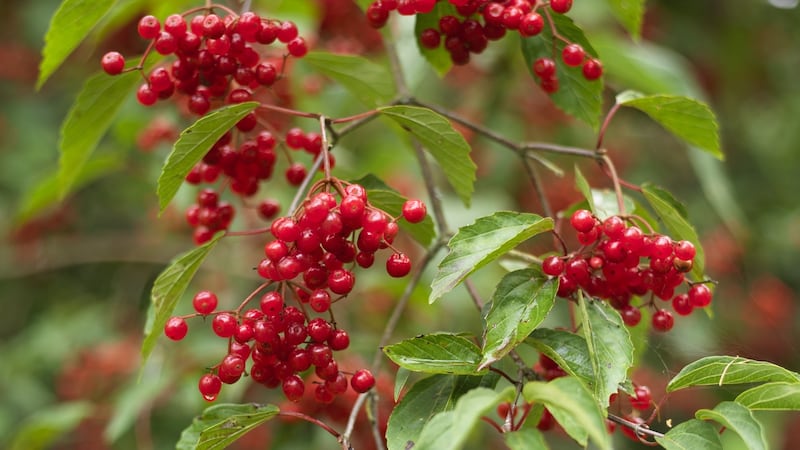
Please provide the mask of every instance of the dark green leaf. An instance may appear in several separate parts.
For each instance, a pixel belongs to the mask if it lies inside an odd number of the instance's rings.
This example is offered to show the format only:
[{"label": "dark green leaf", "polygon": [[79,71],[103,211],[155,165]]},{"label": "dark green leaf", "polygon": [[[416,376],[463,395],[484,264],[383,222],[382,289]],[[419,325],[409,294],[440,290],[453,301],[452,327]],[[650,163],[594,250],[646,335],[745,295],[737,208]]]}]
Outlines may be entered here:
[{"label": "dark green leaf", "polygon": [[86,37],[89,33],[114,4],[116,0],[64,0],[52,18],[45,39],[45,45],[42,52],[42,58],[39,68],[39,75],[36,85],[37,91],[52,74]]},{"label": "dark green leaf", "polygon": [[20,425],[10,445],[10,450],[40,450],[51,448],[53,443],[62,435],[71,431],[93,412],[92,404],[82,401],[77,401],[51,405],[33,414],[25,419]]},{"label": "dark green leaf", "polygon": [[440,412],[452,410],[460,397],[471,390],[480,386],[493,387],[497,380],[497,376],[491,373],[484,376],[468,376],[434,375],[415,383],[393,410],[389,419],[386,435],[388,450],[405,450],[409,443],[414,443],[418,440],[424,426],[432,417]]},{"label": "dark green leaf", "polygon": [[722,447],[717,429],[709,423],[693,419],[678,425],[665,434],[664,437],[655,437],[656,441],[667,450],[722,450]]},{"label": "dark green leaf", "polygon": [[486,316],[483,343],[483,356],[479,369],[483,369],[506,355],[524,340],[546,317],[553,306],[557,289],[557,280],[548,278],[535,269],[524,269],[506,274],[498,285],[491,299],[491,308]]},{"label": "dark green leaf", "polygon": [[341,84],[366,106],[373,107],[388,103],[393,97],[395,93],[394,85],[391,74],[385,67],[360,57],[352,55],[334,54],[322,52],[311,52],[301,59],[315,68],[314,69]]},{"label": "dark green leaf", "polygon": [[511,450],[549,450],[549,448],[543,434],[538,430],[534,428],[525,428],[520,430],[502,434],[506,445]]},{"label": "dark green leaf", "polygon": [[221,231],[210,241],[177,257],[158,277],[155,281],[151,293],[151,305],[154,313],[152,322],[148,321],[145,331],[145,338],[141,349],[142,367],[147,360],[165,325],[198,269],[207,255],[224,235]]},{"label": "dark green leaf", "polygon": [[592,193],[592,190],[588,182],[576,164],[574,170],[576,186],[588,203],[589,208],[592,212],[596,214],[596,210]]},{"label": "dark green leaf", "polygon": [[601,449],[611,449],[610,439],[606,428],[604,413],[600,408],[597,401],[580,380],[573,377],[561,377],[548,382],[528,382],[523,388],[523,395],[526,401],[543,403],[565,431],[582,446],[586,446],[589,438]]},{"label": "dark green leaf", "polygon": [[482,356],[479,348],[470,340],[460,335],[437,333],[412,338],[384,347],[383,351],[391,360],[400,366],[416,372],[471,375],[479,372],[478,367]]},{"label": "dark green leaf", "polygon": [[413,448],[417,450],[460,450],[468,440],[472,431],[480,422],[482,416],[486,414],[502,401],[509,401],[513,399],[513,387],[508,389],[501,393],[482,387],[478,387],[471,390],[459,398],[453,410],[438,413],[428,422],[424,426],[417,443]]},{"label": "dark green leaf", "polygon": [[440,263],[432,284],[432,291],[429,297],[431,303],[450,291],[472,273],[531,237],[552,229],[553,221],[549,218],[543,218],[534,214],[502,211],[489,216],[478,218],[473,224],[461,227],[448,244],[450,250],[447,256]]},{"label": "dark green leaf", "polygon": [[62,124],[60,132],[59,189],[61,197],[68,193],[103,136],[108,129],[127,97],[141,79],[139,74],[134,72],[113,76],[101,72],[89,78],[84,85]]},{"label": "dark green leaf", "polygon": [[258,106],[258,102],[246,102],[221,108],[199,119],[193,124],[181,132],[180,136],[167,159],[158,180],[157,195],[158,193],[160,210],[162,213],[184,181],[186,176],[220,138],[240,120]]},{"label": "dark green leaf", "polygon": [[715,385],[719,386],[736,384],[774,382],[800,383],[800,375],[777,365],[764,361],[758,361],[740,357],[722,356],[708,356],[686,365],[667,385],[667,391],[670,392],[689,387]]},{"label": "dark green leaf", "polygon": [[800,383],[795,382],[777,382],[767,383],[750,389],[742,393],[736,398],[736,402],[752,410],[775,410],[800,411]]},{"label": "dark green leaf", "polygon": [[[532,77],[537,78],[533,73],[533,62],[540,57],[553,58],[557,67],[556,71],[559,83],[559,90],[550,96],[553,102],[565,112],[597,128],[601,112],[603,84],[602,80],[588,81],[583,77],[581,67],[571,67],[564,64],[561,54],[566,44],[562,39],[554,39],[550,27],[545,26],[541,35],[522,39],[522,50],[527,66],[531,72]],[[573,21],[568,16],[559,14],[550,14],[559,34],[567,40],[581,45],[589,56],[597,57],[597,53],[584,35],[583,31],[575,25]]]},{"label": "dark green leaf", "polygon": [[696,255],[694,259],[693,268],[691,272],[695,278],[699,280],[703,279],[704,273],[704,252],[697,234],[695,230],[674,206],[677,201],[667,191],[658,188],[648,183],[642,184],[642,191],[648,202],[665,225],[674,240],[686,240],[692,242],[696,249]]},{"label": "dark green leaf", "polygon": [[645,0],[606,0],[615,16],[631,35],[636,39],[640,38],[641,26],[644,13]]},{"label": "dark green leaf", "polygon": [[715,114],[708,105],[692,98],[674,95],[631,95],[627,92],[620,95],[625,98],[618,98],[618,103],[624,106],[632,107],[644,112],[654,120],[671,132],[688,143],[706,151],[720,159],[724,157],[720,147],[718,123]]},{"label": "dark green leaf", "polygon": [[390,118],[417,138],[438,163],[449,183],[465,205],[469,206],[476,176],[476,166],[470,157],[470,146],[459,132],[455,130],[446,118],[427,108],[411,106],[391,106],[377,109],[384,115]]},{"label": "dark green leaf", "polygon": [[706,409],[698,410],[695,414],[696,418],[702,420],[713,420],[717,422],[727,429],[732,430],[740,436],[749,450],[766,450],[768,445],[763,428],[760,423],[755,418],[750,410],[738,403],[727,401],[719,404],[712,410]]},{"label": "dark green leaf", "polygon": [[435,49],[430,49],[421,45],[419,37],[424,30],[431,28],[438,30],[439,19],[444,16],[457,16],[456,8],[451,3],[442,1],[437,3],[434,9],[429,13],[421,14],[417,14],[415,18],[415,39],[420,52],[441,78],[451,69],[453,64],[449,53],[442,44]]},{"label": "dark green leaf", "polygon": [[596,383],[594,387],[594,394],[602,408],[608,407],[610,395],[617,392],[619,384],[626,380],[628,369],[633,365],[633,346],[629,333],[618,312],[605,302],[597,301],[590,302],[580,297],[580,305],[582,320],[582,328],[587,345]]},{"label": "dark green leaf", "polygon": [[541,328],[532,332],[526,342],[531,345],[557,363],[564,371],[580,380],[591,390],[595,390],[595,380],[586,340],[581,336],[562,330],[557,330]]},{"label": "dark green leaf", "polygon": [[212,450],[223,449],[253,429],[274,417],[280,412],[278,407],[273,405],[243,404],[218,404],[205,409],[201,416],[195,418],[192,424],[183,431],[176,446],[176,450]]}]

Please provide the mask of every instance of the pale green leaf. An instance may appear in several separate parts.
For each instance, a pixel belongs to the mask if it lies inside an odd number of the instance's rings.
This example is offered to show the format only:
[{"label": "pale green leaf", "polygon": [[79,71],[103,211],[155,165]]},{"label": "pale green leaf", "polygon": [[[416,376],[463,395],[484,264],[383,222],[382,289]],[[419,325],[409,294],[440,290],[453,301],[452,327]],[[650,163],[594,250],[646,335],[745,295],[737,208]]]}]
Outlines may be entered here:
[{"label": "pale green leaf", "polygon": [[644,15],[645,4],[645,0],[606,0],[609,6],[617,19],[636,40],[640,37],[642,20]]},{"label": "pale green leaf", "polygon": [[557,288],[557,281],[542,275],[540,271],[533,269],[524,269],[506,274],[498,285],[491,299],[491,307],[485,319],[483,343],[483,357],[479,369],[485,368],[506,355],[524,340],[547,316],[554,304]]},{"label": "pale green leaf", "polygon": [[761,423],[757,421],[752,412],[747,408],[736,402],[727,401],[719,404],[712,410],[706,409],[698,410],[695,414],[696,418],[702,420],[713,420],[717,422],[727,429],[731,430],[737,434],[742,439],[749,450],[767,450],[768,444]]},{"label": "pale green leaf", "polygon": [[575,180],[576,186],[588,203],[590,211],[596,214],[596,210],[592,193],[592,190],[588,182],[576,164],[574,167]]},{"label": "pale green leaf", "polygon": [[429,109],[421,107],[401,105],[379,108],[380,113],[390,118],[417,138],[438,163],[442,170],[448,182],[465,205],[469,206],[476,178],[476,171],[477,167],[470,157],[471,148],[461,134],[453,128],[452,124],[444,117]]},{"label": "pale green leaf", "polygon": [[440,263],[432,284],[432,291],[429,297],[431,303],[450,291],[472,273],[531,237],[552,229],[553,221],[549,218],[543,218],[534,214],[502,211],[489,216],[478,218],[473,224],[461,227],[448,244],[450,251]]},{"label": "pale green leaf", "polygon": [[81,401],[77,401],[51,405],[34,413],[23,421],[18,427],[8,450],[43,450],[52,447],[58,438],[74,429],[86,418],[92,414],[93,408],[89,402]]},{"label": "pale green leaf", "polygon": [[39,74],[36,85],[37,90],[41,87],[83,40],[115,3],[115,0],[64,0],[52,18],[47,32],[45,36],[45,45],[42,51],[42,58],[39,68]]},{"label": "pale green leaf", "polygon": [[474,375],[481,371],[478,368],[482,356],[479,347],[470,340],[460,335],[441,333],[435,333],[412,338],[384,347],[383,352],[394,362],[400,366],[412,371],[430,373]]},{"label": "pale green leaf", "polygon": [[525,342],[547,356],[559,365],[564,371],[582,381],[590,390],[594,390],[596,384],[589,351],[584,337],[567,331],[541,328],[533,331]]},{"label": "pale green leaf", "polygon": [[752,410],[773,410],[800,411],[800,383],[796,382],[777,382],[767,383],[750,389],[741,393],[734,401]]},{"label": "pale green leaf", "polygon": [[[620,212],[616,192],[609,189],[591,189],[590,191],[595,215],[602,221],[611,216],[624,214]],[[623,205],[625,209],[625,215],[634,210],[635,204],[633,200],[628,196],[623,194]]]},{"label": "pale green leaf", "polygon": [[750,383],[779,382],[794,383],[800,383],[800,375],[770,362],[753,360],[736,356],[711,356],[702,358],[687,365],[674,377],[670,381],[667,386],[667,391],[670,392],[689,387],[714,385],[719,386]]},{"label": "pale green leaf", "polygon": [[163,393],[171,381],[169,377],[155,375],[144,377],[140,380],[134,380],[118,392],[114,400],[111,415],[103,434],[105,441],[109,443],[114,443],[126,432],[133,428],[136,421],[142,412],[156,401],[157,397]]},{"label": "pale green leaf", "polygon": [[323,52],[309,52],[301,61],[311,65],[315,70],[334,80],[342,85],[361,102],[366,106],[373,107],[387,103],[394,97],[395,91],[391,74],[387,68],[359,56],[339,54],[334,54]]},{"label": "pale green leaf", "polygon": [[655,438],[658,443],[667,450],[722,450],[722,447],[717,429],[709,423],[694,419],[681,423],[672,429],[663,436]]},{"label": "pale green leaf", "polygon": [[453,64],[449,52],[441,45],[434,49],[431,49],[421,45],[419,37],[424,30],[431,28],[438,30],[439,19],[444,16],[457,16],[456,7],[449,2],[439,1],[430,13],[420,14],[416,14],[415,19],[415,28],[414,32],[417,45],[420,52],[441,78],[451,69]]},{"label": "pale green leaf", "polygon": [[538,430],[534,428],[524,428],[517,431],[509,432],[503,434],[506,446],[511,450],[549,450],[549,448],[543,434]]},{"label": "pale green leaf", "polygon": [[176,446],[176,450],[217,450],[225,448],[256,427],[273,418],[280,412],[278,407],[273,405],[243,404],[220,404],[207,407],[200,416],[195,418],[190,426],[184,429]]},{"label": "pale green leaf", "polygon": [[258,106],[258,102],[246,102],[221,108],[199,119],[193,124],[181,132],[180,136],[166,160],[159,177],[157,190],[160,211],[163,212],[184,181],[186,176],[220,138],[240,120]]}]

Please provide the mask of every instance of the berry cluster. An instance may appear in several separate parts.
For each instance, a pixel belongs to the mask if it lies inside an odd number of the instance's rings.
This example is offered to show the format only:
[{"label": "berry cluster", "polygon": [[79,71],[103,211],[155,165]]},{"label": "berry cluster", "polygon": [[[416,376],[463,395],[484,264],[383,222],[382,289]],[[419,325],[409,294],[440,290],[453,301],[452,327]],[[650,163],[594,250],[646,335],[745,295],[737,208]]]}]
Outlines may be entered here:
[{"label": "berry cluster", "polygon": [[[187,317],[213,315],[212,328],[216,335],[229,340],[228,353],[218,365],[200,379],[199,388],[204,398],[211,401],[217,397],[222,385],[237,382],[245,374],[247,359],[253,360],[248,374],[254,380],[271,388],[281,386],[286,398],[296,402],[303,397],[307,385],[301,374],[313,367],[317,378],[314,397],[319,403],[329,403],[348,389],[347,374],[341,371],[333,353],[348,348],[350,341],[348,333],[337,326],[330,309],[332,304],[345,298],[356,284],[352,266],[371,267],[377,250],[391,247],[398,230],[397,220],[368,202],[365,188],[333,179],[321,181],[311,188],[311,193],[294,215],[275,219],[271,227],[272,240],[264,246],[265,257],[256,270],[267,281],[235,311],[216,311],[218,300],[215,294],[204,290],[194,297],[193,304],[196,315],[172,317],[165,326],[165,334],[172,340],[181,340],[188,332]],[[402,277],[410,272],[411,262],[407,255],[395,250],[385,263],[389,276]],[[402,218],[412,223],[422,222],[427,213],[424,203],[409,199],[402,208]],[[362,393],[372,388],[376,380],[368,370],[362,369],[351,375],[349,384],[355,392]],[[199,217],[210,208],[219,208],[214,191],[204,190],[198,199]],[[260,297],[259,308],[242,311],[261,289],[268,286],[275,287]],[[325,189],[334,188],[340,199]],[[287,305],[287,300],[295,301],[296,305]],[[325,313],[329,318],[313,317]]]},{"label": "berry cluster", "polygon": [[219,194],[212,189],[204,189],[198,193],[197,199],[197,203],[189,207],[186,213],[187,222],[194,228],[194,240],[198,245],[211,240],[216,232],[222,230],[226,230],[233,219],[235,213],[235,209],[230,203],[219,200]]},{"label": "berry cluster", "polygon": [[[563,48],[561,57],[563,62],[568,66],[575,67],[582,66],[582,74],[585,79],[591,81],[599,79],[602,75],[602,64],[598,59],[587,56],[585,50],[578,44],[574,43],[570,43]],[[558,91],[559,86],[556,69],[556,62],[551,58],[542,57],[535,60],[532,65],[532,71],[538,77],[541,88],[548,93],[554,93]]]},{"label": "berry cluster", "polygon": [[669,331],[675,322],[672,313],[655,305],[653,297],[666,301],[671,301],[673,310],[680,315],[689,315],[694,309],[708,306],[712,299],[712,291],[704,283],[688,283],[690,286],[687,293],[675,294],[676,288],[686,282],[685,273],[691,271],[696,253],[694,245],[687,241],[674,242],[667,236],[656,233],[646,234],[637,226],[628,226],[622,217],[611,216],[601,222],[587,210],[578,210],[571,216],[570,223],[578,233],[578,240],[583,246],[580,250],[566,256],[550,256],[544,259],[542,267],[545,274],[559,277],[558,296],[571,297],[580,288],[590,296],[608,300],[615,309],[619,310],[625,323],[630,326],[636,325],[641,319],[641,310],[630,303],[633,296],[642,297],[650,293],[650,300],[644,304],[655,308],[651,323],[656,330]]}]

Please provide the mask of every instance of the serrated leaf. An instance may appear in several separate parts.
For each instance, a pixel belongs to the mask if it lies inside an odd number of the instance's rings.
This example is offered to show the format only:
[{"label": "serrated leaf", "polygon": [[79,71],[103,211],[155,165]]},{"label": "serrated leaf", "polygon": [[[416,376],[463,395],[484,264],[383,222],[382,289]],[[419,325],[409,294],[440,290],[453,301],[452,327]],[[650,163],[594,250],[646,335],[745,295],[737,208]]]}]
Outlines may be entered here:
[{"label": "serrated leaf", "polygon": [[489,216],[479,218],[472,224],[460,228],[448,244],[450,251],[440,263],[432,284],[432,290],[428,302],[432,303],[459,284],[472,273],[531,237],[552,229],[553,223],[552,219],[526,213],[502,211]]},{"label": "serrated leaf", "polygon": [[738,434],[745,444],[747,449],[752,450],[767,450],[768,444],[761,423],[757,421],[749,409],[736,402],[727,401],[719,404],[712,410],[706,409],[698,410],[695,414],[696,418],[702,420],[713,420],[717,422],[727,429],[731,430]]},{"label": "serrated leaf", "polygon": [[482,369],[497,361],[506,355],[524,340],[547,316],[554,304],[558,284],[556,279],[550,279],[534,269],[524,269],[506,274],[498,285],[491,299],[491,307],[485,319],[483,343],[483,357],[478,369]]},{"label": "serrated leaf", "polygon": [[240,120],[258,106],[258,102],[246,102],[221,108],[197,120],[194,124],[183,130],[165,162],[158,180],[157,192],[159,199],[160,212],[163,212],[182,184],[186,176],[220,138]]},{"label": "serrated leaf", "polygon": [[588,182],[576,164],[574,167],[575,180],[576,186],[579,191],[584,197],[588,203],[590,211],[596,214],[596,210],[592,193],[592,190]]},{"label": "serrated leaf", "polygon": [[280,411],[277,406],[269,404],[265,405],[251,404],[219,404],[208,407],[204,410],[201,416],[195,418],[190,426],[184,429],[176,446],[176,450],[215,450],[225,448],[251,430],[276,416]]},{"label": "serrated leaf", "polygon": [[741,357],[721,356],[708,356],[693,362],[684,367],[676,376],[671,379],[667,386],[667,393],[689,387],[715,385],[719,386],[750,383],[779,382],[800,383],[800,375],[770,362],[753,360]]},{"label": "serrated leaf", "polygon": [[89,402],[81,401],[76,401],[52,405],[36,412],[27,418],[18,426],[17,431],[10,444],[9,450],[41,450],[52,447],[53,443],[61,436],[77,427],[81,421],[92,414],[93,408]]},{"label": "serrated leaf", "polygon": [[715,114],[707,104],[688,97],[675,95],[651,95],[625,99],[619,104],[637,109],[645,113],[665,128],[688,143],[706,151],[720,159],[724,159],[719,140],[719,127]]},{"label": "serrated leaf", "polygon": [[580,296],[579,306],[581,311],[583,332],[587,345],[596,383],[594,387],[594,394],[602,408],[607,408],[609,404],[609,396],[618,391],[618,385],[626,380],[628,369],[633,365],[633,345],[629,333],[618,312],[605,302],[595,301],[589,302]]},{"label": "serrated leaf", "polygon": [[566,331],[541,328],[533,331],[525,342],[547,356],[558,364],[564,371],[582,381],[590,391],[595,389],[595,380],[588,348],[585,338],[576,334]]},{"label": "serrated leaf", "polygon": [[59,165],[59,193],[62,198],[68,193],[103,136],[106,132],[123,104],[141,78],[138,73],[133,72],[112,76],[102,72],[91,76],[82,88],[61,126],[59,146],[60,150]]},{"label": "serrated leaf", "polygon": [[526,401],[543,403],[558,422],[571,437],[582,446],[586,446],[590,438],[596,446],[602,449],[611,449],[611,442],[606,428],[604,414],[593,395],[589,392],[582,382],[573,377],[561,377],[548,382],[528,382],[523,388],[523,395]]},{"label": "serrated leaf", "polygon": [[673,240],[686,240],[693,243],[696,249],[696,255],[694,259],[692,273],[697,280],[702,280],[704,275],[704,263],[705,261],[704,252],[696,232],[692,226],[681,214],[681,211],[674,206],[678,202],[666,191],[656,187],[648,183],[642,184],[642,192],[649,203],[669,231]]},{"label": "serrated leaf", "polygon": [[800,411],[800,383],[796,382],[772,382],[755,387],[741,393],[734,401],[752,410],[773,410]]},{"label": "serrated leaf", "polygon": [[334,80],[343,86],[361,102],[366,106],[373,107],[387,103],[395,96],[395,89],[391,74],[387,68],[361,57],[352,55],[334,54],[323,52],[311,52],[301,59],[312,66],[317,71]]},{"label": "serrated leaf", "polygon": [[709,423],[694,419],[681,423],[669,431],[662,437],[656,437],[655,440],[663,447],[667,450],[695,450],[699,449],[708,450],[723,450],[717,429]]},{"label": "serrated leaf", "polygon": [[[556,106],[565,112],[587,123],[596,129],[599,125],[599,119],[601,114],[603,83],[602,79],[591,81],[586,80],[583,76],[581,67],[571,67],[564,64],[561,54],[567,43],[561,39],[554,39],[551,27],[546,26],[541,34],[537,36],[521,39],[522,52],[532,77],[537,78],[532,69],[533,62],[540,57],[552,58],[556,64],[556,72],[559,83],[559,90],[549,96]],[[559,14],[551,14],[553,24],[560,35],[568,41],[579,44],[583,47],[587,54],[593,57],[597,57],[597,53],[585,36],[583,32],[568,16]]]},{"label": "serrated leaf", "polygon": [[465,206],[469,206],[476,178],[476,171],[477,167],[470,157],[471,148],[463,137],[446,118],[427,108],[403,105],[378,108],[379,112],[393,120],[417,138],[438,163],[448,181]]},{"label": "serrated leaf", "polygon": [[440,412],[452,410],[460,397],[471,390],[480,386],[492,388],[498,379],[495,373],[484,376],[468,376],[434,375],[415,383],[393,410],[389,419],[386,434],[388,450],[405,450],[410,443],[414,443],[418,440],[424,426],[434,416]]},{"label": "serrated leaf", "polygon": [[[399,217],[402,213],[402,207],[407,198],[401,195],[378,178],[370,174],[352,182],[362,185],[367,191],[369,203],[395,217]],[[435,227],[430,215],[426,215],[425,219],[421,222],[413,224],[404,220],[398,221],[400,228],[408,233],[418,242],[423,246],[427,246],[432,242],[436,235]]]},{"label": "serrated leaf", "polygon": [[52,17],[48,30],[45,36],[45,45],[42,52],[42,58],[39,68],[39,74],[36,85],[37,91],[86,37],[89,33],[114,4],[116,0],[64,0]]},{"label": "serrated leaf", "polygon": [[549,450],[550,447],[548,446],[543,434],[538,430],[534,428],[526,428],[503,434],[506,446],[511,450]]},{"label": "serrated leaf", "polygon": [[[57,170],[53,175],[42,177],[33,188],[26,192],[20,203],[14,219],[15,223],[22,223],[36,216],[45,210],[59,203],[61,194],[59,174]],[[73,190],[77,190],[108,174],[121,169],[123,165],[123,160],[120,154],[114,154],[95,158],[87,162],[81,169],[74,182]]]},{"label": "serrated leaf", "polygon": [[644,13],[645,0],[606,0],[609,6],[617,19],[626,29],[630,33],[634,39],[640,38],[642,20]]},{"label": "serrated leaf", "polygon": [[414,33],[417,46],[420,52],[440,77],[442,77],[452,68],[453,64],[452,59],[448,51],[441,45],[434,49],[427,48],[421,44],[419,37],[424,30],[431,28],[439,30],[439,20],[445,16],[457,16],[457,12],[455,6],[448,2],[438,2],[430,13],[420,14],[416,14],[415,19],[415,28]]},{"label": "serrated leaf", "polygon": [[438,413],[425,425],[420,435],[419,440],[413,448],[417,450],[460,450],[468,440],[472,431],[478,424],[483,416],[503,401],[509,401],[513,399],[513,387],[499,393],[489,388],[479,387],[468,392],[459,398],[453,410]]},{"label": "serrated leaf", "polygon": [[142,366],[146,362],[164,327],[198,269],[208,254],[225,234],[221,231],[205,244],[176,257],[164,271],[155,280],[151,293],[151,306],[154,312],[152,323],[149,319],[145,329],[145,337],[141,348]]},{"label": "serrated leaf", "polygon": [[394,362],[400,366],[412,371],[418,372],[448,374],[473,375],[479,373],[478,367],[482,356],[479,347],[468,339],[459,335],[443,333],[436,333],[412,338],[384,347],[383,352]]}]

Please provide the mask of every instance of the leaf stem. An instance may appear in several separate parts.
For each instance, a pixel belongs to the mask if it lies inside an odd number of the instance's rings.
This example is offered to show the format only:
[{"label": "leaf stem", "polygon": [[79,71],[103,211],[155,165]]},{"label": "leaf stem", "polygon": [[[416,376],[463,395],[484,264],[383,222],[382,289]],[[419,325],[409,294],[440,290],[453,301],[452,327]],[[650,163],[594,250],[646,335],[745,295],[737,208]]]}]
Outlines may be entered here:
[{"label": "leaf stem", "polygon": [[280,411],[277,416],[289,417],[294,418],[298,418],[318,426],[323,429],[336,438],[340,439],[341,434],[334,429],[330,426],[323,422],[315,418],[299,412],[289,411]]}]

